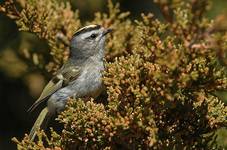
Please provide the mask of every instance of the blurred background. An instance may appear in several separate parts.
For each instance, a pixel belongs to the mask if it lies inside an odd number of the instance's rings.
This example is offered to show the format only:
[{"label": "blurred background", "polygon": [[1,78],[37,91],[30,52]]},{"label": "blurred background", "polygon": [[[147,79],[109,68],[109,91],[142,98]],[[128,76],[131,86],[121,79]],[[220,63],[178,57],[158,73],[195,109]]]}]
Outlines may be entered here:
[{"label": "blurred background", "polygon": [[[23,32],[19,32],[15,23],[7,17],[0,13],[0,116],[1,120],[0,127],[0,150],[7,149],[7,150],[16,149],[15,144],[11,142],[11,138],[14,136],[18,137],[19,139],[23,137],[25,133],[28,133],[38,115],[34,113],[30,114],[26,111],[38,97],[44,86],[50,78],[50,74],[43,72],[38,68],[32,68],[32,65],[29,65],[23,57],[21,57],[19,49],[26,54],[26,49],[47,52],[49,48],[46,42],[39,39],[33,34]],[[144,0],[136,1],[124,0],[118,1],[114,0],[113,3],[119,2],[122,11],[131,11],[130,19],[138,19],[141,13],[146,13],[150,12],[154,13],[156,17],[160,18],[161,17],[159,8],[154,4],[152,0]],[[82,22],[93,19],[94,13],[98,11],[105,12],[107,11],[107,0],[70,0],[73,10],[79,9],[80,14],[80,18]],[[207,14],[208,17],[212,19],[221,14],[227,14],[227,0],[213,0],[213,6]],[[226,129],[222,129],[219,131],[219,143],[227,146],[227,134]],[[221,93],[223,100],[227,103],[227,94]],[[33,62],[37,60],[36,55],[32,56]]]}]

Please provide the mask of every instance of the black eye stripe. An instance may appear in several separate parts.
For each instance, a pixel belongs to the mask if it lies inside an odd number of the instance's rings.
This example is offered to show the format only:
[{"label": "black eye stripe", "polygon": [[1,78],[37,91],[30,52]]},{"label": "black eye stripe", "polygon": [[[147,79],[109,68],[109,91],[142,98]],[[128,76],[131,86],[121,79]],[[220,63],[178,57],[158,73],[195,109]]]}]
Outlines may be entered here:
[{"label": "black eye stripe", "polygon": [[95,33],[91,34],[90,38],[91,37],[93,39],[97,37],[97,34],[93,34]]},{"label": "black eye stripe", "polygon": [[91,40],[95,39],[98,35],[98,33],[93,33],[87,37],[85,38]]}]

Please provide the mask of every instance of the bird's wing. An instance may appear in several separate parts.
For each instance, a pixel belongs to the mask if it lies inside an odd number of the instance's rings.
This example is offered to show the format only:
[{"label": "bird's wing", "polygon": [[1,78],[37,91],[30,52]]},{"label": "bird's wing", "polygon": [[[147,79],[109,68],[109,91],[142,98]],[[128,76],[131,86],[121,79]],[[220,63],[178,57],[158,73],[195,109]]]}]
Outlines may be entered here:
[{"label": "bird's wing", "polygon": [[76,66],[65,66],[59,70],[57,74],[53,77],[45,87],[42,92],[40,96],[35,102],[28,110],[29,112],[34,110],[37,106],[43,102],[50,96],[59,89],[66,86],[69,83],[74,80],[79,76],[80,71],[78,67]]}]

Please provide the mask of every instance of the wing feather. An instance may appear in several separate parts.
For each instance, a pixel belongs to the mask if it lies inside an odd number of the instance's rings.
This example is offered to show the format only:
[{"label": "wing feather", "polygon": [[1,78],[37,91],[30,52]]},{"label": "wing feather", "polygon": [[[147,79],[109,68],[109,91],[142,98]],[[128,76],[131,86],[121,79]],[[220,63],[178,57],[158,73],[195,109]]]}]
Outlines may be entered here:
[{"label": "wing feather", "polygon": [[60,80],[56,83],[55,84],[53,78],[45,87],[42,92],[40,96],[35,102],[28,110],[29,112],[33,111],[36,107],[44,101],[52,94],[62,87],[63,81],[64,80]]},{"label": "wing feather", "polygon": [[61,88],[65,86],[67,86],[68,83],[76,79],[78,76],[80,72],[78,68],[79,67],[73,66],[69,66],[71,67],[63,67],[55,77],[50,80],[43,90],[40,96],[35,102],[28,110],[30,112],[37,108],[42,102],[46,101],[49,96],[50,96],[54,93]]}]

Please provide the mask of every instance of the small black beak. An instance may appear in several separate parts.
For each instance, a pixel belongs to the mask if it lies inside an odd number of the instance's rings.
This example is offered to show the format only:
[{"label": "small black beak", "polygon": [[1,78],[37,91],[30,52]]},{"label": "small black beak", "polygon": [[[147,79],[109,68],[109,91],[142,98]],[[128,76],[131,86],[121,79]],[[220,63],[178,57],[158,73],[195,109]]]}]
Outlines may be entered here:
[{"label": "small black beak", "polygon": [[105,31],[103,32],[103,36],[104,36],[109,33],[113,31],[113,29],[109,28],[105,29]]}]

